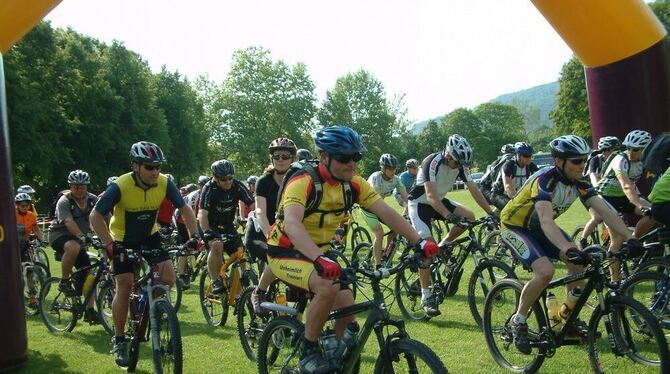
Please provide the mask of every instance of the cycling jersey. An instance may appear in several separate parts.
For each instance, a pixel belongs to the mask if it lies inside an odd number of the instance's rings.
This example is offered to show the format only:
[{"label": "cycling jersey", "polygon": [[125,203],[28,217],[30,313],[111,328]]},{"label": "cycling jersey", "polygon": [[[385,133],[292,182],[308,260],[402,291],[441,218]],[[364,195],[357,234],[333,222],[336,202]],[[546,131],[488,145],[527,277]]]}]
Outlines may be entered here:
[{"label": "cycling jersey", "polygon": [[401,183],[400,178],[395,174],[390,180],[386,180],[382,171],[376,171],[370,175],[367,181],[376,191],[379,194],[384,198],[390,196],[395,188],[401,191],[406,191],[405,186]]},{"label": "cycling jersey", "polygon": [[[345,204],[342,184],[330,176],[324,165],[320,164],[316,170],[322,178],[323,195],[317,210],[327,213],[317,212],[304,217],[303,223],[312,240],[320,247],[327,246],[334,237],[336,229],[348,219],[348,215],[344,210]],[[283,211],[287,206],[296,205],[307,206],[308,197],[312,194],[312,180],[307,170],[297,171],[287,182],[282,193],[279,208],[279,217],[283,216]],[[367,181],[358,175],[349,182],[356,198],[355,202],[367,209],[374,203],[381,198]],[[267,244],[284,249],[289,249],[293,246],[288,236],[284,233],[282,220],[278,218],[271,228]]]},{"label": "cycling jersey", "polygon": [[539,220],[534,205],[539,201],[546,201],[551,202],[554,212],[554,219],[565,212],[578,197],[584,203],[590,198],[596,195],[595,191],[586,179],[570,181],[555,167],[546,167],[533,174],[501,212],[501,220],[502,224],[526,228],[538,228]]},{"label": "cycling jersey", "polygon": [[72,235],[65,225],[65,220],[69,218],[73,219],[82,233],[86,233],[90,231],[90,227],[89,216],[93,208],[99,200],[96,195],[87,192],[85,207],[81,208],[74,199],[70,197],[70,191],[66,191],[58,200],[56,204],[55,217],[51,222],[49,229],[49,239],[50,243],[54,243],[59,237],[66,235]]},{"label": "cycling jersey", "polygon": [[162,226],[166,226],[171,224],[173,214],[176,210],[175,206],[172,203],[169,199],[165,198],[161,204],[158,213],[157,220]]},{"label": "cycling jersey", "polygon": [[[24,214],[19,213],[18,209],[16,209],[16,220],[17,226],[19,233],[24,233],[25,240],[29,240],[30,235],[33,234],[35,228],[37,224],[37,218],[33,212],[29,210]],[[23,240],[23,238],[19,238],[19,242]]]},{"label": "cycling jersey", "polygon": [[670,168],[668,168],[662,176],[657,181],[648,197],[651,203],[657,203],[670,202]]},{"label": "cycling jersey", "polygon": [[413,187],[416,180],[416,175],[412,175],[409,171],[406,171],[400,174],[400,180],[404,186],[407,192],[411,191],[412,187]]},{"label": "cycling jersey", "polygon": [[236,213],[239,201],[242,201],[248,205],[255,203],[248,189],[239,180],[234,180],[230,189],[225,190],[219,186],[217,181],[213,179],[206,183],[201,192],[199,209],[208,210],[208,221],[212,229],[225,227],[227,225],[234,223]]},{"label": "cycling jersey", "polygon": [[471,179],[469,168],[462,166],[456,169],[452,169],[447,164],[446,156],[441,152],[428,155],[423,161],[417,176],[415,187],[411,190],[409,199],[419,203],[428,204],[428,200],[425,191],[424,183],[427,181],[436,183],[437,187],[437,194],[440,199],[442,197],[451,190],[455,181],[458,177],[465,182],[473,180]]},{"label": "cycling jersey", "polygon": [[587,166],[588,174],[595,173],[596,175],[600,175],[602,171],[602,167],[605,161],[605,156],[601,153],[591,158]]},{"label": "cycling jersey", "polygon": [[[505,175],[511,178],[512,180],[515,191],[518,191],[528,178],[538,170],[538,167],[532,162],[526,166],[522,167],[517,163],[516,159],[510,159],[504,163],[501,169]],[[503,173],[499,173],[498,178],[493,186],[493,191],[497,193],[504,193],[504,188]]]},{"label": "cycling jersey", "polygon": [[275,214],[276,216],[277,199],[280,186],[277,184],[272,174],[265,174],[257,181],[256,196],[263,197],[266,199],[266,213],[268,221],[270,225],[274,224],[276,219]]},{"label": "cycling jersey", "polygon": [[630,162],[623,152],[614,156],[609,164],[596,188],[598,193],[604,196],[613,196],[624,197],[625,194],[617,178],[618,175],[622,174],[627,175],[631,182],[634,184],[640,179],[643,173],[643,162]]},{"label": "cycling jersey", "polygon": [[158,175],[157,186],[153,186],[145,190],[139,186],[134,172],[130,172],[121,176],[107,188],[104,195],[95,206],[95,210],[101,214],[106,215],[113,211],[110,226],[110,232],[115,241],[122,242],[141,242],[147,239],[150,235],[155,234],[158,230],[156,223],[157,213],[163,200],[167,197],[177,209],[182,208],[185,204],[178,187],[163,174]]}]

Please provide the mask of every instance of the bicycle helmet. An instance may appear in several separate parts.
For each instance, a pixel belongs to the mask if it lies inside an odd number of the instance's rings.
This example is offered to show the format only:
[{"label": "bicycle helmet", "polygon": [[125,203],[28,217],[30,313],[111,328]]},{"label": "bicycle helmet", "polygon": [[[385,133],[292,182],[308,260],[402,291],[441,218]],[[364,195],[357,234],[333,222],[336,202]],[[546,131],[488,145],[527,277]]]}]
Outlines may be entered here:
[{"label": "bicycle helmet", "polygon": [[568,158],[588,155],[591,151],[591,149],[587,142],[582,138],[575,135],[564,135],[552,140],[549,145],[551,149],[551,153],[553,157]]},{"label": "bicycle helmet", "polygon": [[318,149],[330,155],[342,154],[343,155],[351,155],[357,153],[365,153],[367,150],[363,144],[360,135],[355,131],[348,127],[340,125],[332,125],[334,126],[325,127],[319,130],[314,137],[315,144]]},{"label": "bicycle helmet", "polygon": [[382,154],[380,158],[379,163],[380,167],[382,167],[397,168],[398,164],[398,158],[391,154],[386,153],[388,154]]},{"label": "bicycle helmet", "polygon": [[502,146],[500,150],[501,154],[515,153],[515,149],[514,144],[510,143]]},{"label": "bicycle helmet", "polygon": [[255,186],[258,179],[258,177],[252,175],[247,178],[246,181],[249,185],[253,185]]},{"label": "bicycle helmet", "polygon": [[158,163],[162,163],[166,161],[166,160],[160,147],[153,143],[145,141],[142,141],[135,143],[131,146],[130,155],[133,161],[137,162]]},{"label": "bicycle helmet", "polygon": [[171,174],[168,173],[164,175],[168,178],[168,180],[173,182],[174,183],[175,181],[174,176]]},{"label": "bicycle helmet", "polygon": [[418,160],[414,159],[408,159],[405,164],[405,165],[407,168],[414,167],[418,167],[419,165],[419,164]]},{"label": "bicycle helmet", "polygon": [[617,148],[621,146],[621,142],[620,141],[617,137],[613,136],[608,136],[604,137],[600,137],[598,144],[598,149],[601,150],[605,150],[615,148]]},{"label": "bicycle helmet", "polygon": [[112,176],[107,179],[107,186],[110,186],[112,184],[116,181],[118,177],[116,176]]},{"label": "bicycle helmet", "polygon": [[86,172],[78,169],[70,172],[67,179],[69,185],[70,184],[83,185],[87,185],[91,183],[89,174]]},{"label": "bicycle helmet", "polygon": [[15,197],[15,203],[26,202],[31,202],[32,200],[31,196],[27,193],[18,193]]},{"label": "bicycle helmet", "polygon": [[462,165],[469,166],[472,160],[473,153],[472,149],[467,140],[463,137],[457,134],[452,134],[448,139],[447,145],[445,151],[452,159],[456,161]]},{"label": "bicycle helmet", "polygon": [[223,177],[231,175],[234,175],[235,171],[235,167],[230,161],[223,159],[224,160],[215,161],[211,166],[211,170],[213,175],[217,177]]},{"label": "bicycle helmet", "polygon": [[17,193],[23,193],[34,194],[36,191],[29,185],[22,185],[17,189]]},{"label": "bicycle helmet", "polygon": [[305,149],[299,149],[298,151],[297,149],[297,154],[299,161],[313,159],[313,155],[312,154],[309,150]]},{"label": "bicycle helmet", "polygon": [[202,187],[203,186],[208,182],[210,178],[206,176],[202,175],[198,177],[198,185]]},{"label": "bicycle helmet", "polygon": [[520,154],[524,156],[532,156],[533,152],[533,148],[528,143],[524,142],[518,142],[514,144],[515,153]]},{"label": "bicycle helmet", "polygon": [[627,134],[622,144],[627,147],[632,148],[646,148],[651,142],[652,138],[650,133],[646,131],[642,130],[633,130]]},{"label": "bicycle helmet", "polygon": [[284,150],[288,150],[292,155],[296,155],[297,148],[294,142],[287,138],[281,137],[276,139],[271,142],[268,148],[269,153],[273,153],[274,151],[282,149]]},{"label": "bicycle helmet", "polygon": [[183,187],[182,188],[188,193],[190,193],[197,190],[198,188],[197,184],[191,183]]}]

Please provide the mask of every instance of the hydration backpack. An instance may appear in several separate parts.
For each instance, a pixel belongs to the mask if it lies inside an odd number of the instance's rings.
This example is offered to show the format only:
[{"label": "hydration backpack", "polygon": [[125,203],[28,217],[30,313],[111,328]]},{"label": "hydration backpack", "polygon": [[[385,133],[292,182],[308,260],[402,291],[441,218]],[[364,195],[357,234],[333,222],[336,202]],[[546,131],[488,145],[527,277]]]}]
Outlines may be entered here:
[{"label": "hydration backpack", "polygon": [[[71,212],[74,212],[75,207],[77,204],[75,200],[69,195],[71,194],[70,190],[61,190],[57,195],[55,199],[52,203],[50,210],[48,214],[48,218],[52,220],[57,218],[56,216],[57,204],[60,198],[64,196],[69,200]],[[89,212],[94,208],[95,202],[91,197],[87,197],[86,205]],[[78,217],[74,217],[74,214],[72,218],[80,218]]]},{"label": "hydration backpack", "polygon": [[357,191],[353,189],[350,182],[342,182],[342,188],[344,204],[344,208],[335,210],[321,210],[319,207],[323,197],[323,181],[317,170],[319,164],[318,160],[301,160],[293,163],[286,172],[279,187],[277,198],[277,202],[276,219],[283,219],[283,211],[279,207],[285,186],[288,182],[296,173],[304,170],[310,175],[312,183],[311,192],[307,198],[304,216],[305,217],[314,213],[321,213],[320,226],[322,228],[325,214],[349,213],[357,199]]},{"label": "hydration backpack", "polygon": [[505,162],[514,158],[514,154],[503,154],[487,167],[486,173],[482,176],[480,184],[481,189],[490,190],[495,182],[498,178],[502,167]]},{"label": "hydration backpack", "polygon": [[[583,177],[588,177],[589,173],[589,167],[591,160],[595,157],[597,157],[602,154],[603,150],[594,150],[588,155],[583,173]],[[605,170],[601,168],[600,175]]]},{"label": "hydration backpack", "polygon": [[663,174],[670,166],[670,135],[662,135],[655,138],[645,150],[642,156],[642,161],[645,169],[659,175]]}]

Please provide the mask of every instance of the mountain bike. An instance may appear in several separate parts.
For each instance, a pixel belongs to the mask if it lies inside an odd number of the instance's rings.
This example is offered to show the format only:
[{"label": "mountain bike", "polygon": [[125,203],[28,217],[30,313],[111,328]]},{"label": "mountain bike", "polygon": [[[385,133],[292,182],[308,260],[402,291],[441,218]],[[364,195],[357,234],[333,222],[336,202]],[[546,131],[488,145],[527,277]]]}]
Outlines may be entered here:
[{"label": "mountain bike", "polygon": [[[258,284],[258,277],[252,268],[247,265],[248,259],[244,255],[240,258],[236,257],[232,257],[226,262],[222,264],[219,274],[226,287],[224,291],[220,294],[214,294],[212,284],[213,282],[208,270],[204,268],[200,276],[199,289],[199,298],[202,311],[206,321],[209,325],[223,327],[227,320],[230,306],[236,307],[236,300],[244,289],[249,286]],[[235,238],[235,234],[220,234],[218,238],[224,243]],[[210,249],[208,242],[204,241],[208,253]]]},{"label": "mountain bike", "polygon": [[[408,249],[412,247],[407,240],[407,239],[400,235],[395,235],[393,239],[388,243],[386,247],[382,249],[381,267],[388,268],[392,267],[394,258],[396,255],[400,256],[408,251]],[[356,260],[363,267],[368,270],[375,270],[375,264],[373,245],[369,242],[363,242],[365,243],[360,243],[354,247],[351,257],[352,261]],[[394,232],[390,230],[383,235],[387,237]]]},{"label": "mountain bike", "polygon": [[372,243],[372,237],[368,230],[363,226],[360,225],[355,218],[356,212],[359,212],[359,218],[360,216],[360,212],[361,207],[359,205],[355,205],[352,212],[351,212],[347,221],[344,225],[345,230],[342,236],[345,239],[351,231],[349,246],[349,248],[353,248],[362,243]]},{"label": "mountain bike", "polygon": [[[134,263],[134,280],[129,300],[129,317],[125,334],[129,342],[129,356],[128,371],[134,371],[139,358],[140,343],[151,341],[152,347],[152,355],[155,373],[181,373],[183,365],[182,344],[180,327],[177,315],[169,301],[170,287],[161,283],[158,264],[149,265],[144,261],[140,261],[143,255],[150,255],[155,256],[163,251],[159,249],[126,249],[127,258]],[[143,271],[143,275],[139,274]]]},{"label": "mountain bike", "polygon": [[36,255],[36,250],[35,242],[40,242],[36,240],[27,242],[20,243],[23,252],[21,264],[21,270],[23,287],[25,312],[26,316],[33,316],[39,313],[39,295],[44,286],[45,282],[50,276],[49,270],[47,266],[40,262]]},{"label": "mountain bike", "polygon": [[[342,287],[356,283],[356,273],[369,279],[373,295],[373,299],[333,311],[328,315],[330,321],[356,314],[367,312],[365,321],[358,331],[348,327],[343,338],[337,341],[332,330],[328,328],[321,334],[320,343],[323,356],[332,363],[338,373],[358,373],[360,369],[361,354],[370,336],[374,332],[379,348],[379,355],[376,360],[374,373],[408,372],[417,373],[447,373],[447,369],[436,354],[424,344],[411,338],[405,328],[404,321],[391,319],[381,288],[380,281],[407,268],[421,266],[423,260],[421,252],[402,258],[394,268],[370,271],[353,263],[351,267],[344,269],[340,281]],[[259,342],[258,357],[258,365],[259,373],[299,373],[298,365],[304,331],[304,326],[296,317],[301,311],[297,309],[264,302],[263,306],[278,313],[283,312],[289,315],[274,318],[266,325]]]},{"label": "mountain bike", "polygon": [[[517,309],[524,283],[514,279],[508,279],[498,282],[487,295],[484,310],[484,332],[488,348],[495,361],[502,367],[517,372],[536,372],[546,358],[552,357],[560,346],[585,344],[592,369],[596,372],[633,372],[637,368],[633,365],[638,362],[658,367],[660,372],[667,373],[670,369],[670,355],[665,337],[655,317],[639,302],[612,289],[606,273],[606,252],[601,246],[593,245],[584,250],[591,255],[591,260],[584,270],[552,281],[532,307],[528,317],[528,334],[532,351],[527,356],[518,351],[514,344],[511,321]],[[582,292],[560,331],[553,331],[546,303],[547,290],[555,289],[580,280],[586,280]],[[598,302],[591,315],[586,329],[580,326],[578,317],[593,292]],[[630,361],[622,360],[621,357],[630,357]]]}]

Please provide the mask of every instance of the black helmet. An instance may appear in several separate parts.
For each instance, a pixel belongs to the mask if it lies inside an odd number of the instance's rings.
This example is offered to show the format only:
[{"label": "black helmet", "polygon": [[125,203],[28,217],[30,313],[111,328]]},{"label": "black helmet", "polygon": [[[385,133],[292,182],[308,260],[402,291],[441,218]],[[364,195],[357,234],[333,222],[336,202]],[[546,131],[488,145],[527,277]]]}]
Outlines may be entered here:
[{"label": "black helmet", "polygon": [[215,161],[211,166],[211,170],[213,175],[217,177],[223,177],[235,174],[235,168],[233,164],[229,161],[224,159],[224,160]]},{"label": "black helmet", "polygon": [[398,158],[391,154],[386,153],[388,154],[382,154],[380,158],[379,163],[380,167],[382,167],[397,168],[398,162]]},{"label": "black helmet", "polygon": [[246,181],[249,185],[253,185],[255,186],[258,179],[258,177],[252,175],[247,178]]},{"label": "black helmet", "polygon": [[528,143],[524,142],[518,142],[514,144],[515,152],[524,156],[532,156],[533,152],[533,148]]},{"label": "black helmet", "polygon": [[313,155],[312,154],[309,150],[305,149],[298,149],[297,152],[297,154],[299,161],[305,160],[309,160],[313,159]]},{"label": "black helmet", "polygon": [[323,128],[317,132],[314,138],[317,149],[325,152],[330,155],[334,155],[338,154],[345,155],[352,155],[357,153],[361,154],[367,151],[362,142],[360,135],[355,131],[348,127],[340,125],[335,125]]},{"label": "black helmet", "polygon": [[136,143],[131,146],[130,155],[133,161],[139,162],[154,163],[162,163],[166,161],[166,160],[160,147],[153,143],[145,141],[141,141]]},{"label": "black helmet", "polygon": [[91,183],[89,174],[86,172],[78,169],[70,172],[67,179],[68,180],[68,184],[87,185]]},{"label": "black helmet", "polygon": [[502,154],[508,154],[515,153],[515,149],[514,144],[510,143],[508,144],[506,144],[501,147],[500,152]]},{"label": "black helmet", "polygon": [[277,150],[284,149],[289,151],[293,155],[295,155],[297,148],[294,142],[287,138],[281,137],[272,141],[268,148],[269,154]]}]

